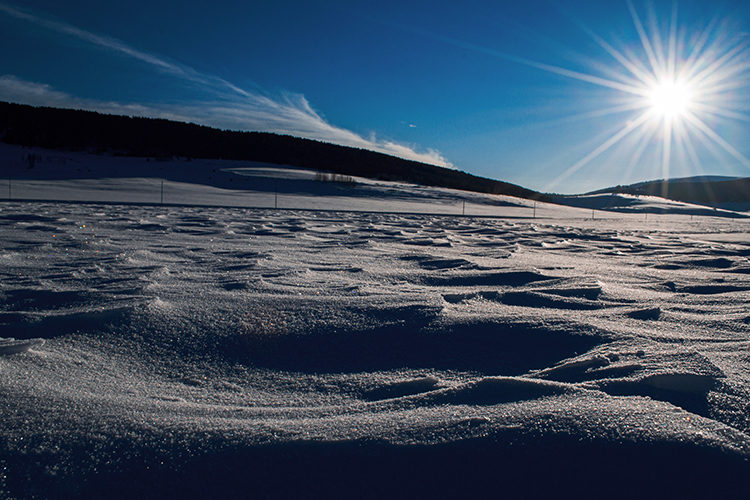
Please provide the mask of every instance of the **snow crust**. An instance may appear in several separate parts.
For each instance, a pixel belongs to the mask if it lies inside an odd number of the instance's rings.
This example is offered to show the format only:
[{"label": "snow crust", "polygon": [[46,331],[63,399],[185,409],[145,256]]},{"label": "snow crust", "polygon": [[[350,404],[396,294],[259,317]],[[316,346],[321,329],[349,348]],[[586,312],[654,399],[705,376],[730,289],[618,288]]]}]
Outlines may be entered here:
[{"label": "snow crust", "polygon": [[739,498],[746,493],[750,454],[750,276],[748,222],[723,218],[602,213],[592,221],[591,210],[538,205],[535,220],[528,201],[365,181],[352,189],[316,182],[312,173],[272,166],[224,166],[256,174],[249,182],[266,201],[284,191],[285,208],[232,205],[248,193],[197,183],[200,169],[179,181],[164,182],[182,197],[160,206],[144,188],[156,183],[146,170],[116,182],[106,172],[113,165],[151,168],[150,161],[81,155],[77,161],[94,167],[89,178],[54,177],[54,169],[11,181],[26,200],[0,202],[0,419],[0,496],[9,498],[362,497],[394,498],[594,495],[618,498],[669,496]]}]

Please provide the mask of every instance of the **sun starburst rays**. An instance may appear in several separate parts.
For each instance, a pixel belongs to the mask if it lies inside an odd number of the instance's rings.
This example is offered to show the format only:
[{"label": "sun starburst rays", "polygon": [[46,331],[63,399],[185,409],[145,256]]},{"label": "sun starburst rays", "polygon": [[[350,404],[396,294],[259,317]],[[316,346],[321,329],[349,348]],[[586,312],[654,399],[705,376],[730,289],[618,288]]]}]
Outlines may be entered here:
[{"label": "sun starburst rays", "polygon": [[736,94],[750,85],[750,37],[741,35],[732,37],[725,22],[715,15],[701,30],[692,32],[679,24],[678,9],[675,3],[667,20],[661,26],[653,4],[649,4],[644,22],[632,1],[627,1],[640,48],[625,45],[620,50],[585,26],[578,24],[617,64],[600,66],[599,74],[605,74],[608,78],[535,63],[538,68],[622,92],[626,99],[625,103],[613,108],[632,111],[624,125],[615,130],[596,147],[550,183],[547,188],[552,188],[627,138],[633,145],[631,158],[623,172],[626,178],[631,175],[651,144],[658,144],[661,150],[660,173],[663,178],[669,178],[675,157],[698,173],[703,170],[698,144],[717,159],[730,157],[750,170],[750,160],[718,132],[715,124],[723,119],[750,123],[750,117],[737,102]]}]

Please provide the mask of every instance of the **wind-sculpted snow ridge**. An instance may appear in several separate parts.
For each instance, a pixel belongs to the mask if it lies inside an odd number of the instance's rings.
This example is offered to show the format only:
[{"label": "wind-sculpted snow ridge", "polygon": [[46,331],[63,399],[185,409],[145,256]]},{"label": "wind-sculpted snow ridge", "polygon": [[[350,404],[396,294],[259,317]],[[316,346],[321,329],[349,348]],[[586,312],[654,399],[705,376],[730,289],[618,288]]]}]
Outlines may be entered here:
[{"label": "wind-sculpted snow ridge", "polygon": [[10,337],[6,338],[0,338],[0,355],[6,355],[22,353],[27,351],[33,347],[41,347],[44,343],[44,339],[26,339],[20,340]]},{"label": "wind-sculpted snow ridge", "polygon": [[423,215],[214,208],[6,202],[0,205],[0,412],[0,498],[474,498],[571,496],[745,498],[750,468],[750,245],[747,222],[704,218],[654,221],[547,219],[543,221]]}]

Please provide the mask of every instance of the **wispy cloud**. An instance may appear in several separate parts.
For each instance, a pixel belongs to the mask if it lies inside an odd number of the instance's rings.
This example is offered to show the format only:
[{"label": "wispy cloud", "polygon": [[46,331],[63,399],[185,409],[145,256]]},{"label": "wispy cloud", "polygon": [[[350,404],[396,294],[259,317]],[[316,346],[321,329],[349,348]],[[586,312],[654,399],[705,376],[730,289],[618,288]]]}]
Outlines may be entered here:
[{"label": "wispy cloud", "polygon": [[209,100],[185,102],[175,104],[125,103],[80,98],[53,88],[43,83],[28,81],[13,75],[0,76],[0,99],[39,106],[48,106],[94,110],[105,113],[145,116],[192,122],[225,129],[266,131],[302,137],[380,152],[404,158],[451,168],[451,163],[434,149],[421,150],[415,146],[379,139],[373,135],[367,138],[349,130],[328,123],[301,94],[289,93],[273,96],[258,89],[248,90],[241,88],[222,78],[204,73],[159,55],[142,51],[114,38],[93,33],[51,18],[0,2],[0,12],[62,35],[72,37],[90,44],[96,48],[144,63],[159,73],[170,76],[211,96]]}]

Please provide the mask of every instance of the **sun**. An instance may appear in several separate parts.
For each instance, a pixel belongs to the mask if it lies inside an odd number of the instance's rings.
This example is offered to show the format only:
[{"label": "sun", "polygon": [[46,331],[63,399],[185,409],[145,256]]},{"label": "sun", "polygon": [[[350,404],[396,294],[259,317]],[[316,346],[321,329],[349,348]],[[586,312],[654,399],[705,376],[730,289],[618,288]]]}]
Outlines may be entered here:
[{"label": "sun", "polygon": [[[750,170],[750,160],[721,134],[750,120],[748,99],[750,86],[750,35],[731,36],[727,34],[732,24],[716,15],[712,21],[690,26],[678,22],[677,2],[673,3],[671,14],[661,19],[653,6],[648,7],[645,25],[632,0],[626,0],[637,36],[633,39],[616,39],[610,43],[579,21],[575,23],[611,57],[596,64],[596,71],[590,73],[513,57],[513,61],[612,90],[614,96],[596,114],[582,113],[573,117],[627,115],[619,124],[615,124],[600,144],[546,185],[544,189],[548,191],[613,148],[629,156],[622,170],[623,184],[639,164],[652,164],[658,168],[658,159],[661,155],[660,178],[670,179],[673,163],[683,171],[704,172],[707,166],[703,162],[707,156],[713,166],[720,162],[733,167],[741,165]],[[629,147],[632,154],[625,152]]]},{"label": "sun", "polygon": [[648,103],[650,104],[652,112],[658,117],[662,117],[666,119],[673,119],[680,116],[685,116],[692,106],[693,93],[686,82],[665,80],[652,87],[648,95]]}]

